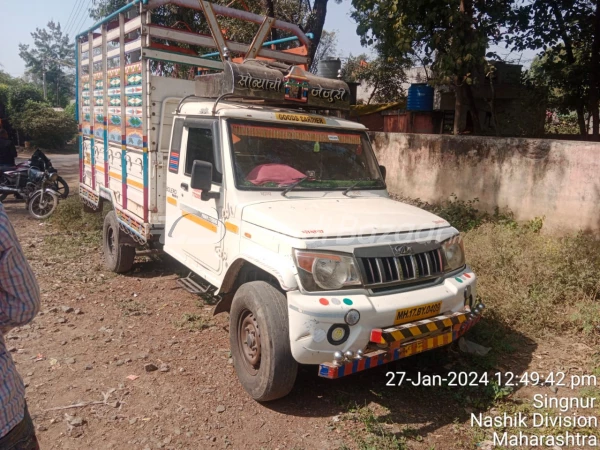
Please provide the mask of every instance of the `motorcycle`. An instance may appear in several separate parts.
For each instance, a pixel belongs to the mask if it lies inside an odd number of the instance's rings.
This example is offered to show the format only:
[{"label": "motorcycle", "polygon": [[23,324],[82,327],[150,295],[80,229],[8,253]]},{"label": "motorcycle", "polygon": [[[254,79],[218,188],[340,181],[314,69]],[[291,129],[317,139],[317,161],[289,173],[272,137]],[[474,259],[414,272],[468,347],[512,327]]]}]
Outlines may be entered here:
[{"label": "motorcycle", "polygon": [[[20,163],[11,170],[0,172],[0,188],[12,188],[18,190],[5,190],[0,191],[0,202],[3,202],[8,196],[12,194],[19,200],[27,199],[32,192],[32,188],[40,186],[31,186],[32,180],[30,176],[32,168],[41,171],[46,171],[50,174],[56,173],[51,186],[61,199],[66,199],[69,193],[69,187],[65,180],[57,174],[57,171],[53,167],[51,161],[40,149],[36,149],[31,158],[27,161]],[[38,184],[42,180],[38,180]]]},{"label": "motorcycle", "polygon": [[57,183],[58,176],[57,172],[41,171],[33,167],[29,169],[28,178],[29,180],[24,188],[15,188],[4,185],[0,185],[0,195],[5,195],[14,194],[25,198],[27,208],[31,216],[39,220],[48,218],[54,211],[58,205],[60,194],[51,188]]}]

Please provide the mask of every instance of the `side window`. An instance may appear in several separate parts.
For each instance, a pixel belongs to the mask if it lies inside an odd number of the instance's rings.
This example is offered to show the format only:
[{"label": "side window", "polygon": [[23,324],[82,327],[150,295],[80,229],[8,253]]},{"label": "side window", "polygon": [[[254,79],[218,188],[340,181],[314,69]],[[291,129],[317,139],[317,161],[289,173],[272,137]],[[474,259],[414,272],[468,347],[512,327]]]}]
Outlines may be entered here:
[{"label": "side window", "polygon": [[213,137],[212,130],[199,128],[189,128],[185,164],[185,175],[190,176],[192,170],[193,162],[197,160],[209,162],[213,165],[213,182],[219,184],[222,182],[222,174],[217,171],[215,165],[215,157],[213,143]]}]

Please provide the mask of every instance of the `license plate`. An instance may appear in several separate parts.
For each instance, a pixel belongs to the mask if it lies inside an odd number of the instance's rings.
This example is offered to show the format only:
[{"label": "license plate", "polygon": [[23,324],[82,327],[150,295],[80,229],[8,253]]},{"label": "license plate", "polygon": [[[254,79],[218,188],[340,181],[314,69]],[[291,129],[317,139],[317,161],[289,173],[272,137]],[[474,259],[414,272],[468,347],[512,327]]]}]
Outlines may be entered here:
[{"label": "license plate", "polygon": [[439,302],[431,303],[414,307],[397,310],[394,323],[395,325],[407,323],[423,319],[435,316],[440,314],[442,303],[441,301]]}]

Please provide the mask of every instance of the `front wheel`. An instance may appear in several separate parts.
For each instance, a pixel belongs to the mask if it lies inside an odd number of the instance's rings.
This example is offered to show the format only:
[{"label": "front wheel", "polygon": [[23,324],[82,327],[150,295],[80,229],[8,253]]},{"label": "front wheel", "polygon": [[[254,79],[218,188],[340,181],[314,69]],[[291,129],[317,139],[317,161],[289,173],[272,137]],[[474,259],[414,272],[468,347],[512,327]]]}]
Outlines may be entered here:
[{"label": "front wheel", "polygon": [[271,285],[263,281],[253,281],[242,285],[235,294],[230,313],[230,345],[235,369],[242,386],[255,400],[263,402],[277,399],[286,396],[292,389],[297,375],[298,365],[291,354],[287,305],[287,300],[284,294]]},{"label": "front wheel", "polygon": [[29,214],[36,219],[40,220],[48,218],[55,210],[58,205],[58,197],[50,192],[42,190],[35,192],[29,200],[28,205]]},{"label": "front wheel", "polygon": [[65,199],[68,197],[69,193],[69,187],[65,180],[61,177],[59,175],[56,181],[53,186],[54,190],[58,193],[61,199]]}]

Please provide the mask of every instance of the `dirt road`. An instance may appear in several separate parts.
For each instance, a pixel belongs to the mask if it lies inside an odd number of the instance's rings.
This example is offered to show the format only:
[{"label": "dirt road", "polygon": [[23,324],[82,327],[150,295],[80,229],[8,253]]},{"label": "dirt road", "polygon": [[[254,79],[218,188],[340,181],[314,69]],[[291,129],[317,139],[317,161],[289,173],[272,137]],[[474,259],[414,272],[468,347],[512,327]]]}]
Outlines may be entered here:
[{"label": "dirt road", "polygon": [[[450,351],[432,352],[337,381],[318,379],[316,367],[302,367],[294,390],[287,398],[261,405],[250,399],[237,382],[229,351],[227,315],[212,317],[212,306],[178,288],[175,281],[185,270],[167,257],[137,262],[133,272],[120,277],[104,270],[99,241],[83,237],[76,229],[64,230],[29,219],[20,203],[5,204],[41,286],[43,299],[42,311],[32,324],[9,333],[7,344],[27,385],[28,402],[43,449],[201,449],[205,448],[270,449],[470,449],[487,438],[486,432],[470,427],[470,412],[498,408],[496,395],[487,389],[435,387],[387,387],[387,371],[407,371],[411,374],[444,374],[451,370],[546,371],[550,370],[587,371],[593,350],[585,345],[565,338],[547,338],[539,343],[523,335],[514,341],[515,348],[507,356],[478,359]],[[72,155],[49,155],[76,194],[77,157]],[[511,401],[518,402],[537,393],[554,394],[546,387],[529,387],[510,394]]]}]

